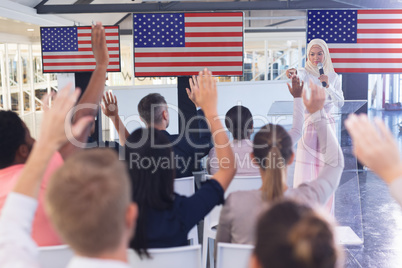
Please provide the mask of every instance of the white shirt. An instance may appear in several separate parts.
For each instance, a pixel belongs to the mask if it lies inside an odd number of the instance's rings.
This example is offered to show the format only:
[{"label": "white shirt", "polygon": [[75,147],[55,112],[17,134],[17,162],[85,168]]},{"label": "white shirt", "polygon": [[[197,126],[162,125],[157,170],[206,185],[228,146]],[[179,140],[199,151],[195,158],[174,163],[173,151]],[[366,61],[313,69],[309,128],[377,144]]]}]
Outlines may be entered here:
[{"label": "white shirt", "polygon": [[[38,260],[38,247],[31,237],[32,224],[34,216],[38,203],[36,199],[20,194],[13,192],[9,194],[0,216],[0,267],[5,268],[40,268]],[[128,264],[118,261],[87,258],[75,256],[71,261],[67,267],[72,268],[129,268]]]},{"label": "white shirt", "polygon": [[389,186],[391,194],[396,200],[400,205],[401,207],[402,205],[402,176],[401,178],[394,180]]},{"label": "white shirt", "polygon": [[[342,107],[344,103],[344,99],[341,82],[339,76],[334,72],[330,72],[332,73],[326,74],[324,74],[328,76],[329,87],[328,88],[324,88],[326,92],[326,106],[331,103],[332,103],[337,107]],[[315,75],[312,74],[308,72],[303,68],[299,69],[298,70],[298,75],[300,79],[304,82],[304,86],[305,88],[309,88],[309,83],[310,79],[312,80],[314,84],[321,86],[322,86],[322,84]]]}]

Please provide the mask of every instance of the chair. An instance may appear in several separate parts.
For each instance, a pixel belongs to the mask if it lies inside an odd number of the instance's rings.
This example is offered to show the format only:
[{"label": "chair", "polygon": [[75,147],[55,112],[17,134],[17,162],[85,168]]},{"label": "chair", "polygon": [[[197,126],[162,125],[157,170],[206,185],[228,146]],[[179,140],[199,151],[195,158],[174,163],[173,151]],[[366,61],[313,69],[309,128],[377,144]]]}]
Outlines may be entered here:
[{"label": "chair", "polygon": [[252,253],[254,246],[252,245],[245,245],[225,243],[220,242],[217,246],[217,255],[216,268],[228,268],[226,267],[235,268],[244,268],[248,267],[250,257]]},{"label": "chair", "polygon": [[59,246],[58,246],[39,247],[39,253],[38,258],[40,265],[41,268],[63,268],[67,267],[68,264],[74,254],[68,245],[61,245]]},{"label": "chair", "polygon": [[[195,192],[194,177],[185,177],[183,178],[175,179],[174,182],[174,192],[184,196],[190,196],[194,194]],[[199,244],[198,235],[198,229],[196,224],[190,231],[188,234],[188,240],[190,240],[190,244],[193,245]]]},{"label": "chair", "polygon": [[131,249],[128,249],[128,256],[130,267],[137,268],[139,267],[144,268],[161,268],[159,267],[168,268],[201,268],[201,245],[189,245],[191,246],[176,247],[172,248],[160,249],[150,249],[147,251],[151,254],[151,259],[143,257],[142,260],[135,251]]},{"label": "chair", "polygon": [[[203,239],[203,267],[207,267],[207,258],[209,252],[209,259],[210,267],[213,267],[213,255],[214,257],[213,250],[214,246],[209,246],[209,238],[215,239],[217,227],[219,222],[220,212],[223,206],[217,206],[204,218]],[[260,176],[237,176],[233,178],[233,179],[228,188],[225,192],[225,200],[230,193],[242,190],[252,190],[259,189],[262,185],[262,180]],[[207,179],[213,178],[212,176],[208,174]]]}]

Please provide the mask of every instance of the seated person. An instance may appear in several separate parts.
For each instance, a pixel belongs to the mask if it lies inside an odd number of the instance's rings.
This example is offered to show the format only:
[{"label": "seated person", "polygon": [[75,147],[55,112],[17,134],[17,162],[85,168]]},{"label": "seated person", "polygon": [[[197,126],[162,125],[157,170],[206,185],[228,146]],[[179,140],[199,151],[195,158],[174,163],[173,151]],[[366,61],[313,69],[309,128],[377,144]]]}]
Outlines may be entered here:
[{"label": "seated person", "polygon": [[397,141],[396,141],[391,132],[380,119],[376,119],[374,124],[370,122],[365,114],[357,115],[351,114],[345,122],[346,127],[351,136],[353,145],[353,150],[358,160],[368,167],[388,184],[392,195],[402,207],[402,162]]},{"label": "seated person", "polygon": [[211,132],[216,133],[213,137],[218,159],[227,158],[227,164],[219,169],[214,175],[212,179],[207,181],[194,195],[187,197],[174,193],[175,163],[170,141],[164,132],[154,128],[138,129],[129,136],[125,145],[126,153],[132,185],[133,201],[138,204],[140,216],[137,223],[136,236],[131,242],[130,246],[140,254],[148,256],[147,248],[161,248],[181,246],[187,245],[187,233],[216,206],[224,202],[224,193],[235,174],[234,161],[234,156],[229,143],[228,137],[217,115],[217,97],[216,82],[212,77],[212,73],[205,69],[199,75],[197,80],[198,86],[192,88],[192,97],[205,112],[205,116],[209,123]]},{"label": "seated person", "polygon": [[[7,197],[13,188],[29,156],[35,141],[31,136],[29,130],[17,114],[11,111],[0,111],[0,209],[2,208]],[[78,150],[85,147],[85,142],[89,133],[89,128],[82,136],[77,138],[74,143],[70,142],[53,155],[45,173],[45,177],[42,182],[38,208],[36,212],[32,231],[32,235],[36,243],[40,246],[49,246],[62,244],[60,240],[50,224],[43,207],[44,194],[50,177],[56,169],[62,165],[63,161]],[[109,60],[108,52],[104,38],[92,38],[92,48],[96,62],[96,67],[92,75],[89,83],[78,104],[98,104],[103,94],[107,67]],[[96,109],[78,109],[73,120],[77,120],[83,116],[96,114]],[[94,29],[101,32],[101,26],[96,26]],[[96,35],[101,35],[98,31]]]},{"label": "seated person", "polygon": [[238,191],[229,195],[222,209],[216,238],[216,242],[220,242],[244,244],[254,244],[254,230],[259,214],[273,202],[282,198],[287,197],[311,204],[324,204],[332,193],[336,190],[339,184],[344,165],[343,154],[326,116],[326,113],[322,111],[325,99],[325,94],[324,90],[312,84],[311,98],[307,101],[305,91],[303,95],[304,103],[317,129],[319,141],[324,145],[322,159],[324,166],[319,175],[317,180],[302,184],[298,188],[290,189],[286,186],[287,172],[287,166],[292,163],[294,156],[292,148],[293,144],[290,136],[280,125],[267,124],[255,135],[253,143],[253,159],[259,165],[262,182],[262,189],[247,191]]},{"label": "seated person", "polygon": [[[144,97],[138,104],[138,110],[141,120],[149,127],[162,131],[169,140],[171,142],[177,165],[175,165],[176,169],[176,178],[193,176],[193,171],[197,169],[197,161],[206,155],[212,147],[211,142],[211,135],[208,129],[202,110],[197,110],[197,119],[199,128],[197,135],[188,135],[188,133],[181,133],[177,135],[171,135],[166,130],[169,125],[169,116],[168,107],[165,98],[161,95],[157,93],[153,93]],[[190,98],[195,104],[197,108],[199,105]],[[189,131],[187,128],[183,131]]]},{"label": "seated person", "polygon": [[[131,201],[130,184],[126,166],[119,161],[116,153],[107,149],[93,149],[79,152],[70,157],[60,169],[52,176],[45,196],[45,206],[49,216],[56,229],[62,238],[71,248],[75,254],[68,267],[115,267],[128,268],[127,246],[135,228],[137,213],[137,207]],[[86,137],[89,128],[88,124],[93,120],[93,116],[82,116],[72,127],[70,111],[78,98],[80,91],[71,94],[68,89],[60,92],[51,109],[45,109],[40,137],[33,147],[13,190],[8,196],[0,217],[0,259],[1,267],[40,267],[38,260],[38,247],[31,237],[30,233],[32,226],[35,212],[38,206],[38,198],[43,176],[52,157],[68,140],[78,136]],[[95,31],[102,29],[97,25]]]},{"label": "seated person", "polygon": [[101,106],[102,111],[112,122],[119,136],[119,142],[121,146],[124,146],[126,140],[129,135],[128,131],[125,127],[118,113],[118,105],[116,96],[110,91],[104,94],[103,99],[103,103]]},{"label": "seated person", "polygon": [[324,267],[329,268],[343,267],[343,259],[342,252],[335,243],[334,234],[334,228],[332,224],[320,214],[310,207],[288,200],[273,205],[268,211],[264,212],[258,222],[256,232],[256,244],[250,262],[250,268],[292,268],[296,267],[313,268],[320,268]]},{"label": "seated person", "polygon": [[[225,119],[225,124],[228,130],[232,133],[233,139],[231,142],[232,150],[234,151],[237,171],[236,176],[260,176],[259,166],[253,163],[251,156],[252,150],[252,143],[250,140],[250,136],[253,132],[253,120],[252,115],[249,109],[240,105],[232,107],[226,114]],[[302,135],[302,129],[304,117],[304,109],[301,96],[303,88],[303,83],[300,83],[296,76],[292,81],[292,86],[288,85],[289,90],[294,98],[293,121],[292,128],[288,133],[292,139],[292,143],[295,145]],[[213,174],[219,169],[219,162],[217,162],[215,148],[212,148],[208,155],[207,170],[209,174]]]},{"label": "seated person", "polygon": [[[226,128],[232,133],[233,139],[230,144],[235,155],[236,165],[236,176],[259,176],[259,169],[257,165],[253,164],[252,160],[251,160],[252,144],[250,137],[253,131],[253,120],[252,115],[249,109],[240,105],[232,107],[226,114],[225,119]],[[215,174],[219,168],[219,163],[217,161],[215,148],[212,148],[209,153],[207,164],[207,170],[209,174]]]}]

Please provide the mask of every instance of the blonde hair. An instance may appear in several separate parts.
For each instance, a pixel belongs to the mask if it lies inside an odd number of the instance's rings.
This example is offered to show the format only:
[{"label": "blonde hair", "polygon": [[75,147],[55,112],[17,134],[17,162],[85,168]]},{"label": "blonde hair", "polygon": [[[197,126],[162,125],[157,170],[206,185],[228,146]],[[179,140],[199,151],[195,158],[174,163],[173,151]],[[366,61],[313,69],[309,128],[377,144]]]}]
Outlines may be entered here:
[{"label": "blonde hair", "polygon": [[65,163],[51,178],[46,196],[46,208],[50,218],[64,241],[72,247],[77,252],[86,256],[95,256],[103,252],[117,248],[121,242],[125,226],[125,216],[131,200],[131,188],[126,165],[119,161],[116,153],[109,149],[94,149],[80,152],[69,158]]},{"label": "blonde hair", "polygon": [[339,247],[335,242],[333,224],[320,214],[310,207],[288,200],[274,204],[267,212],[263,213],[257,225],[256,242],[254,254],[263,268],[269,267],[284,268],[298,267],[303,268],[334,268],[340,266],[343,262],[343,258],[342,253]]},{"label": "blonde hair", "polygon": [[292,147],[292,140],[284,128],[279,125],[269,124],[265,126],[255,135],[253,143],[253,153],[256,161],[259,163],[260,167],[263,171],[262,196],[265,201],[273,201],[282,197],[286,178],[285,178],[287,163],[293,154]]}]

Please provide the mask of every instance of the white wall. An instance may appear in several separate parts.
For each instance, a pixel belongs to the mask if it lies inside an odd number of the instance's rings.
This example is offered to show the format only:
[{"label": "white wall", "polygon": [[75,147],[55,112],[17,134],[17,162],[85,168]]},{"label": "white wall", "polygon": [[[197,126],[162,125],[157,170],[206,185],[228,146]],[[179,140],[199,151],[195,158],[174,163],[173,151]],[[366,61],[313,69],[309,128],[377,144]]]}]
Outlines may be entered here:
[{"label": "white wall", "polygon": [[[275,101],[292,101],[293,98],[289,92],[285,81],[261,81],[257,82],[245,82],[223,83],[218,83],[218,113],[223,118],[227,111],[233,106],[239,104],[248,107],[254,116],[254,124],[257,128],[266,124],[269,120],[267,114],[271,105]],[[140,100],[149,93],[159,93],[163,95],[170,107],[170,125],[167,131],[172,134],[178,133],[177,94],[177,86],[164,85],[162,86],[149,86],[111,87],[107,89],[112,89],[117,98],[119,107],[119,113],[129,132],[131,132],[140,126],[144,126],[140,120],[138,115],[137,106]]]}]

